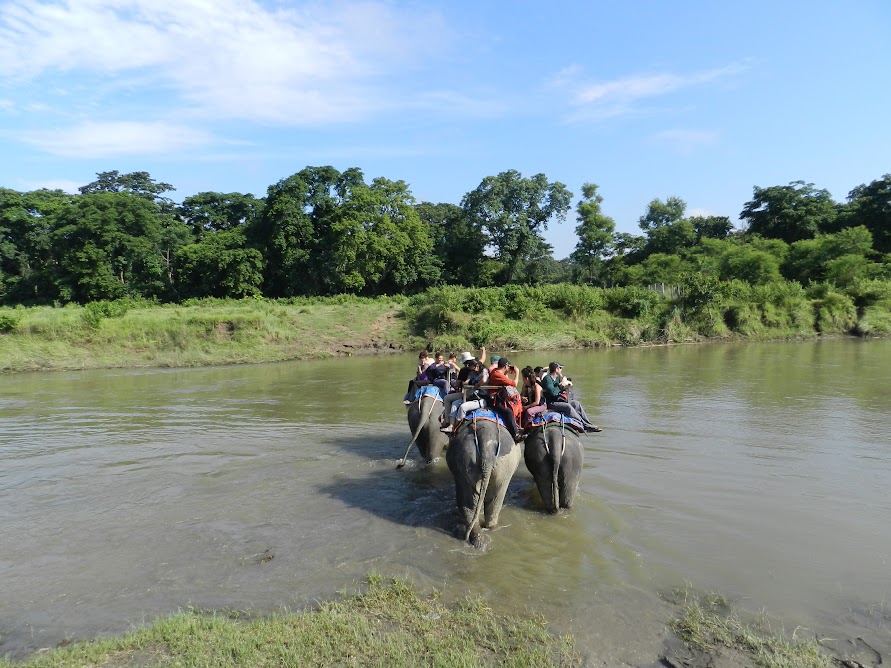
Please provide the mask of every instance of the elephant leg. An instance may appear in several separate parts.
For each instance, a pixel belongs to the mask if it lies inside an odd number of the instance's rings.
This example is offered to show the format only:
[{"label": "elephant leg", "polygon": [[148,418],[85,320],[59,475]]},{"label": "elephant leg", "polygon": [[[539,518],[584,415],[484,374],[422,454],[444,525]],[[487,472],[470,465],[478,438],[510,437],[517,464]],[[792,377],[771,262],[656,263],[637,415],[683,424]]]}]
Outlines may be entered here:
[{"label": "elephant leg", "polygon": [[499,458],[495,466],[486,496],[484,508],[484,521],[483,526],[490,529],[496,527],[510,481],[518,466],[521,457],[520,446],[514,446],[509,453]]}]

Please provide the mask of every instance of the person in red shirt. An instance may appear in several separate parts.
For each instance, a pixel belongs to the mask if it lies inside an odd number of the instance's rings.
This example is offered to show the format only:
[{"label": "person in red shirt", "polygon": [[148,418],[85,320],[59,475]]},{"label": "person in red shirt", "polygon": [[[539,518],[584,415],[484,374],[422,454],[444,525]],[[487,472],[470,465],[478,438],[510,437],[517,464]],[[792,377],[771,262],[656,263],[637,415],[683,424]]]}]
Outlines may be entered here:
[{"label": "person in red shirt", "polygon": [[[493,392],[492,399],[493,410],[503,419],[512,437],[517,441],[521,441],[524,435],[519,432],[518,424],[522,411],[522,402],[518,387],[520,374],[519,369],[509,363],[506,358],[502,357],[498,359],[496,368],[490,372],[487,386],[501,388]],[[513,378],[508,375],[513,373]]]}]

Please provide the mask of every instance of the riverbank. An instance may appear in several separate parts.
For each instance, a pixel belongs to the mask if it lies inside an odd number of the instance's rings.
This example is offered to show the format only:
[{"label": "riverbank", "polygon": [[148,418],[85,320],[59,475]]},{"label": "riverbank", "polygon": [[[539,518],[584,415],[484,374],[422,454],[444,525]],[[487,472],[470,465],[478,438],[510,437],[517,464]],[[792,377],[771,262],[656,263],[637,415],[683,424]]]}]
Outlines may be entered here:
[{"label": "riverbank", "polygon": [[[503,666],[552,667],[601,665],[597,657],[578,654],[572,636],[552,634],[545,619],[528,611],[521,615],[501,613],[482,598],[469,596],[449,607],[441,603],[439,591],[422,596],[406,581],[371,575],[364,589],[308,610],[259,616],[233,610],[211,611],[190,609],[164,618],[120,636],[77,642],[67,642],[18,661],[0,657],[0,668],[91,668],[225,666],[237,667],[346,665],[351,666]],[[764,617],[756,624],[743,623],[721,595],[697,596],[686,590],[674,593],[679,614],[666,622],[677,635],[653,664],[678,668],[742,668],[750,665],[765,668],[829,668],[834,665],[851,666],[877,665],[860,663],[864,646],[881,658],[863,639],[853,652],[840,641],[822,642],[775,634]]]},{"label": "riverbank", "polygon": [[484,345],[497,350],[548,350],[686,343],[703,341],[801,339],[828,335],[891,336],[891,281],[868,281],[843,291],[823,283],[806,289],[793,281],[757,286],[736,282],[687,289],[683,297],[668,298],[653,290],[638,287],[602,288],[564,284],[535,287],[474,288],[442,287],[411,297],[360,298],[356,297],[221,300],[206,299],[163,305],[131,300],[50,307],[0,308],[0,372],[135,367],[187,367],[270,362],[348,355],[397,353],[416,348],[450,351],[472,350]]}]

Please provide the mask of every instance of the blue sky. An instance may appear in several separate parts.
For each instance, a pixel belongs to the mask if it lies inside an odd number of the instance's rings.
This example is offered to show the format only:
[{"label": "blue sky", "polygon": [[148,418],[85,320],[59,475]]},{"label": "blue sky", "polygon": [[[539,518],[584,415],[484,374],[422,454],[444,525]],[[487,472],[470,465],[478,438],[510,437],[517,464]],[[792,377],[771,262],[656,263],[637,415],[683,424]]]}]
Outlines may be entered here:
[{"label": "blue sky", "polygon": [[[102,171],[149,171],[155,179],[175,185],[175,200],[206,190],[264,195],[267,187],[309,165],[362,168],[368,181],[377,176],[407,181],[417,200],[457,203],[485,177],[513,168],[528,176],[541,172],[578,194],[584,182],[598,183],[605,213],[615,219],[619,231],[639,233],[637,221],[652,198],[682,197],[692,214],[738,215],[755,186],[783,185],[797,179],[811,182],[843,201],[851,189],[891,171],[891,3],[885,0],[716,2],[637,0],[630,2],[291,2],[283,0],[0,0],[0,186],[20,190],[57,186],[72,192]],[[575,246],[575,211],[562,223],[552,224],[546,236],[561,259]]]}]

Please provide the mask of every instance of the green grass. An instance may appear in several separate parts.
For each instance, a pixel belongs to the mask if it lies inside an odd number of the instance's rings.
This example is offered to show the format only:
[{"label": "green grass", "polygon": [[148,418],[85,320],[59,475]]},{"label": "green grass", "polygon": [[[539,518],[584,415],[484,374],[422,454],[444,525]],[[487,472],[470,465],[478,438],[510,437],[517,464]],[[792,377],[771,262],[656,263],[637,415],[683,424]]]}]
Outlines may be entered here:
[{"label": "green grass", "polygon": [[682,614],[668,622],[680,638],[693,647],[709,651],[721,646],[741,652],[751,658],[755,665],[761,668],[829,668],[834,665],[830,656],[823,652],[815,640],[804,640],[775,633],[770,629],[768,620],[763,616],[757,624],[746,624],[731,610],[725,598],[719,594],[696,595],[686,590],[675,593],[682,604]]},{"label": "green grass", "polygon": [[858,283],[843,290],[826,282],[805,287],[785,280],[754,287],[739,281],[709,284],[709,290],[672,300],[644,287],[600,288],[567,284],[494,288],[439,287],[412,297],[361,298],[345,295],[327,298],[190,300],[179,305],[160,305],[134,299],[60,307],[0,308],[0,371],[130,367],[176,367],[267,362],[414,348],[449,351],[472,350],[484,345],[499,350],[544,350],[681,343],[709,339],[736,340],[769,340],[813,337],[823,335],[891,336],[891,282],[871,280]]},{"label": "green grass", "polygon": [[386,583],[372,575],[365,590],[303,612],[285,612],[251,620],[232,615],[185,612],[157,620],[150,626],[121,636],[76,644],[46,652],[17,664],[0,658],[0,668],[72,668],[141,666],[215,667],[316,666],[441,666],[445,667],[500,666],[527,667],[580,665],[570,636],[558,637],[549,632],[543,619],[534,615],[521,617],[497,614],[481,598],[467,598],[453,607],[442,605],[436,593],[422,597],[410,586],[397,578]]},{"label": "green grass", "polygon": [[401,318],[399,300],[363,300],[355,298],[339,303],[335,300],[204,300],[184,305],[154,305],[143,303],[103,314],[103,309],[76,306],[0,309],[15,325],[0,334],[0,371],[130,367],[175,367],[267,362],[365,352],[409,345],[414,342]]}]

